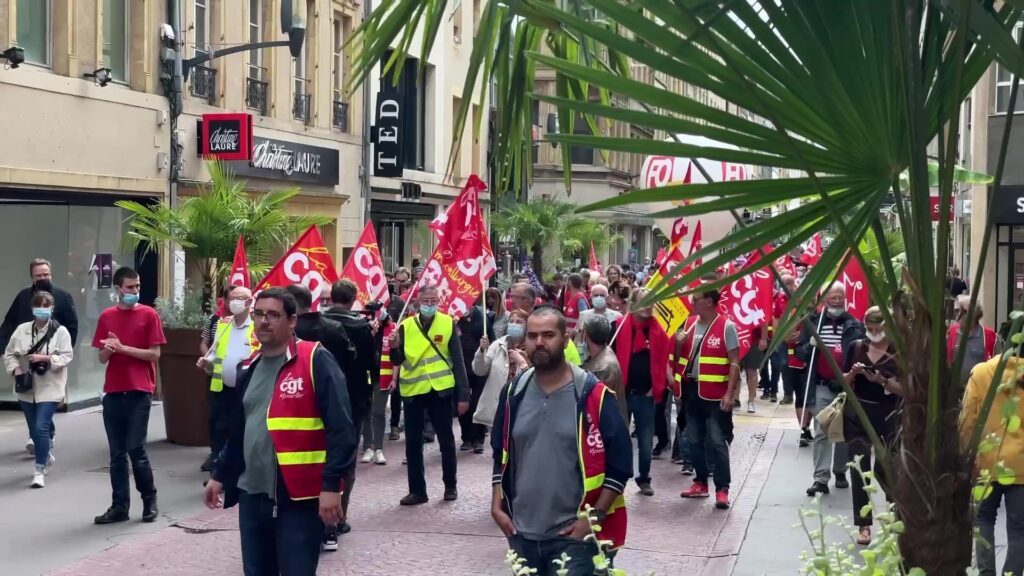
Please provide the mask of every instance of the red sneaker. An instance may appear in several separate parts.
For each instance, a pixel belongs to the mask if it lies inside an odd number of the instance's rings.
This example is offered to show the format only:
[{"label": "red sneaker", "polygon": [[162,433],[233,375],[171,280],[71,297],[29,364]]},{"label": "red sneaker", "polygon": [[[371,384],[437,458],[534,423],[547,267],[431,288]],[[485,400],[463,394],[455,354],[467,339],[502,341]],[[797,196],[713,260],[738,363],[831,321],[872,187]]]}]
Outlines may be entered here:
[{"label": "red sneaker", "polygon": [[680,495],[683,498],[705,498],[710,496],[708,485],[704,483],[695,481],[688,489],[682,491]]},{"label": "red sneaker", "polygon": [[724,488],[716,490],[716,502],[715,506],[719,509],[727,509],[730,507],[729,496],[728,488]]}]

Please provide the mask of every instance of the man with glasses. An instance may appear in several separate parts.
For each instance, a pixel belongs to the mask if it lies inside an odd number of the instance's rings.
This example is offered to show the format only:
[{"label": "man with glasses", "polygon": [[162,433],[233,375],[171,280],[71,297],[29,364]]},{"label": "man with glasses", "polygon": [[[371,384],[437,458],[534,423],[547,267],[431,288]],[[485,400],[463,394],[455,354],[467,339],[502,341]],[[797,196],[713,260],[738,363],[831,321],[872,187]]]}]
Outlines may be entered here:
[{"label": "man with glasses", "polygon": [[296,340],[297,305],[294,297],[284,289],[272,288],[258,293],[252,314],[261,351],[241,365],[236,388],[243,402],[237,402],[227,443],[214,465],[212,477],[205,490],[205,503],[211,509],[219,507],[222,490],[224,508],[238,504],[243,566],[246,574],[316,574],[324,525],[336,526],[345,520],[341,499],[344,481],[354,468],[357,439],[350,413],[345,379],[334,357],[318,343]]},{"label": "man with glasses", "polygon": [[457,500],[457,459],[452,424],[453,394],[456,399],[458,416],[468,411],[470,398],[468,381],[458,329],[452,317],[438,310],[440,302],[438,287],[434,284],[419,288],[419,314],[403,320],[397,330],[389,337],[390,357],[393,364],[400,367],[398,386],[404,401],[406,433],[406,451],[409,492],[399,503],[404,506],[418,505],[428,502],[423,461],[423,430],[425,417],[429,415],[441,450],[445,501]]}]

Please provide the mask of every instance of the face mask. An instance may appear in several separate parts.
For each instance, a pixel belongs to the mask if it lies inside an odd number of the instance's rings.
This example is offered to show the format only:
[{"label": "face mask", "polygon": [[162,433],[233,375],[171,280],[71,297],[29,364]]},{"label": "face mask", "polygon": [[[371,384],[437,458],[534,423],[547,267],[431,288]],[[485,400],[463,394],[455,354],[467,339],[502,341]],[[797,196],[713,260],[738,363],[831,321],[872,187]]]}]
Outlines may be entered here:
[{"label": "face mask", "polygon": [[229,303],[229,309],[232,315],[237,315],[248,309],[246,301],[242,300],[231,300]]},{"label": "face mask", "polygon": [[873,343],[878,343],[882,341],[887,337],[884,331],[875,333],[867,332],[867,338]]},{"label": "face mask", "polygon": [[606,306],[606,298],[603,296],[594,296],[592,299],[593,306],[597,309],[604,309]]},{"label": "face mask", "polygon": [[34,308],[32,309],[34,317],[38,320],[46,320],[50,319],[52,312],[52,308]]},{"label": "face mask", "polygon": [[419,309],[420,314],[426,318],[432,318],[436,313],[438,308],[435,304],[434,306],[421,305]]},{"label": "face mask", "polygon": [[524,338],[525,332],[525,327],[520,324],[509,324],[507,327],[507,333],[508,339],[515,341],[520,341]]},{"label": "face mask", "polygon": [[845,311],[845,307],[828,307],[828,314],[834,318],[841,316]]},{"label": "face mask", "polygon": [[139,301],[139,294],[134,294],[122,293],[120,296],[122,303],[130,307],[136,305]]},{"label": "face mask", "polygon": [[47,279],[42,279],[34,282],[34,287],[36,291],[43,291],[52,292],[52,284],[51,280]]}]

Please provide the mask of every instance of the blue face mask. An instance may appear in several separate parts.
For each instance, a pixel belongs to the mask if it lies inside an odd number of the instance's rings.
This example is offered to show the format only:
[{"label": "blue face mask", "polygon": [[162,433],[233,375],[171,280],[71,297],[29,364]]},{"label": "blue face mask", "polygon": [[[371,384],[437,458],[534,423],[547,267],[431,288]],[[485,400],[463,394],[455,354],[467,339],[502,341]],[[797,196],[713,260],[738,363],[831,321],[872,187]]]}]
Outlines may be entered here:
[{"label": "blue face mask", "polygon": [[436,313],[438,309],[437,305],[430,306],[424,305],[420,305],[419,311],[424,318],[429,318],[433,317]]},{"label": "blue face mask", "polygon": [[515,341],[519,341],[523,339],[525,334],[525,326],[520,324],[509,324],[507,327],[507,334],[508,338]]},{"label": "blue face mask", "polygon": [[594,308],[599,309],[604,309],[606,306],[606,298],[603,296],[592,296],[592,301]]},{"label": "blue face mask", "polygon": [[34,317],[38,320],[49,320],[51,316],[52,312],[52,308],[34,308],[32,309]]},{"label": "blue face mask", "polygon": [[127,306],[132,306],[136,305],[139,301],[139,294],[132,294],[122,293],[120,297],[122,302]]}]

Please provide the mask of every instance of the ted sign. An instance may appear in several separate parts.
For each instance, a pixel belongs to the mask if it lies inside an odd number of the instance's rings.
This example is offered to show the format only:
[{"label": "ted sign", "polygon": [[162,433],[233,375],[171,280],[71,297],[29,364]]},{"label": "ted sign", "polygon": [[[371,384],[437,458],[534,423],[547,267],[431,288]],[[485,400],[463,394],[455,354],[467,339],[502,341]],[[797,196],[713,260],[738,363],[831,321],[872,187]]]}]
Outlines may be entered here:
[{"label": "ted sign", "polygon": [[204,114],[201,123],[200,148],[201,157],[210,158],[216,158],[222,160],[251,160],[253,148],[252,133],[252,115],[245,113],[224,113],[222,114]]}]

